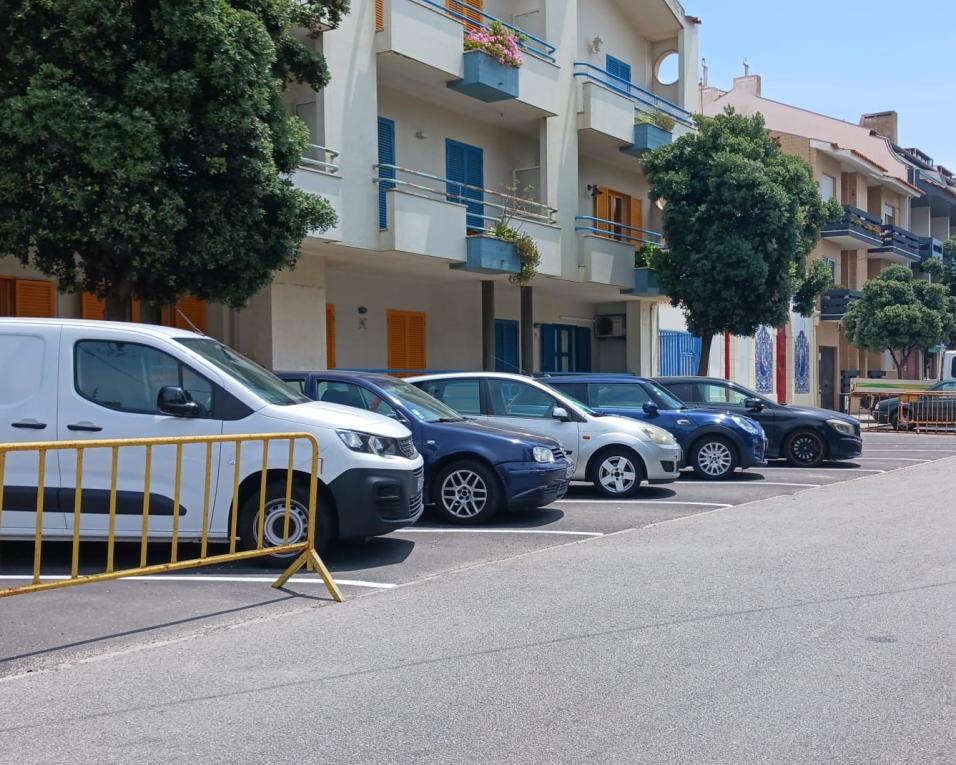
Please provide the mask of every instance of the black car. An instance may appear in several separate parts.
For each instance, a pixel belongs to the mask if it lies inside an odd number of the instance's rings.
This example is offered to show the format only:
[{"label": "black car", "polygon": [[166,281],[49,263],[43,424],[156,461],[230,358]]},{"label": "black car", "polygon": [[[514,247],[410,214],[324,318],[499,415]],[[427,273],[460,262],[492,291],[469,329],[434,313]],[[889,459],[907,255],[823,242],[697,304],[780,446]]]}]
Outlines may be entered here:
[{"label": "black car", "polygon": [[702,407],[734,412],[754,419],[763,426],[768,440],[767,455],[769,459],[784,458],[792,464],[804,467],[813,466],[825,460],[848,460],[862,455],[862,441],[859,422],[854,418],[831,410],[782,404],[769,400],[734,382],[718,378],[684,376],[654,378],[664,387],[689,406]]},{"label": "black car", "polygon": [[[956,380],[937,382],[927,391],[937,393],[943,391],[953,392],[954,396],[920,398],[914,403],[907,403],[905,414],[912,418],[925,422],[931,422],[938,419],[949,421],[953,421],[953,415],[956,411]],[[899,425],[900,402],[898,396],[879,401],[872,411],[873,420],[879,424],[890,424],[895,430]]]}]

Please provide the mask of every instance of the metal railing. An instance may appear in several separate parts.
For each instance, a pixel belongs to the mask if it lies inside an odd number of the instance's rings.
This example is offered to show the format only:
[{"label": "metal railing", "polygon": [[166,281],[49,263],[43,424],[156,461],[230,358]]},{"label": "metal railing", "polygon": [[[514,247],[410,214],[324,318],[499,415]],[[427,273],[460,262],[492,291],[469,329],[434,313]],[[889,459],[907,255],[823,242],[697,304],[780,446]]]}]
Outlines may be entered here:
[{"label": "metal railing", "polygon": [[329,173],[337,173],[340,168],[335,162],[339,155],[339,152],[320,145],[310,144],[307,150],[307,153],[300,157],[299,166],[309,169],[314,169]]},{"label": "metal railing", "polygon": [[907,230],[892,224],[884,224],[882,228],[882,233],[883,247],[889,247],[903,252],[917,260],[920,255],[920,249],[919,238]]},{"label": "metal railing", "polygon": [[587,62],[574,62],[574,76],[586,79],[597,83],[620,95],[624,96],[634,102],[637,111],[647,113],[657,110],[669,116],[682,125],[692,128],[696,127],[691,112],[671,101]]},{"label": "metal railing", "polygon": [[478,27],[489,31],[491,22],[496,22],[506,29],[519,36],[519,46],[525,51],[552,64],[556,62],[554,55],[556,47],[544,40],[535,36],[496,17],[470,5],[466,0],[457,0],[456,5],[467,6],[467,14],[457,11],[445,4],[431,0],[407,0],[429,8],[445,16],[449,16],[468,27]]},{"label": "metal railing", "polygon": [[[335,601],[345,600],[315,547],[319,456],[318,441],[309,433],[279,433],[271,434],[31,442],[0,444],[0,538],[12,536],[2,527],[8,462],[13,454],[36,454],[36,496],[32,509],[35,515],[33,534],[34,554],[31,584],[0,590],[0,597],[135,576],[160,573],[268,556],[281,556],[297,554],[272,586],[280,587],[303,566],[318,572]],[[72,492],[72,513],[58,512],[72,520],[72,560],[69,578],[42,582],[42,544],[44,540],[44,516],[48,492]],[[210,555],[208,549],[214,513],[212,503],[214,483],[214,445],[231,444],[235,446],[231,507],[227,527],[214,532],[212,542],[220,541],[228,529],[229,553]],[[278,441],[288,441],[288,461],[286,465],[282,544],[265,545],[265,512],[269,466],[269,444]],[[183,500],[183,450],[188,446],[204,446],[201,528],[184,531],[179,526]],[[141,519],[117,533],[117,517],[129,517],[129,489],[120,489],[119,462],[121,451],[126,455],[133,451],[142,451],[142,490]],[[304,528],[298,523],[299,539],[290,540],[294,472],[293,463],[296,443],[304,441],[310,451],[307,521]],[[93,509],[97,516],[108,510],[107,527],[91,529],[86,541],[106,539],[106,560],[102,573],[79,574],[79,555],[83,532],[83,518]],[[237,551],[240,486],[251,475],[258,485],[258,510],[255,519],[255,548]],[[151,512],[171,516],[169,562],[148,565]],[[47,457],[50,452],[75,452],[75,483],[70,487],[65,474],[58,489],[47,485]],[[158,484],[167,487],[170,476],[154,476],[154,452],[166,448],[175,450],[170,507],[164,507],[170,498],[154,493]],[[140,548],[139,567],[115,569],[115,541],[136,537],[138,532]],[[94,502],[83,502],[84,463],[87,452],[93,452],[91,474],[109,476],[108,495],[104,486],[86,489]],[[252,442],[261,444],[262,462],[245,474],[241,468],[241,445]],[[201,545],[198,557],[180,560],[180,538],[186,534],[191,542],[198,536]],[[106,508],[94,506],[97,495],[108,497]],[[189,487],[198,501],[198,481]],[[153,533],[154,539],[168,532]],[[7,512],[19,509],[8,505]],[[119,514],[121,500],[125,506]]]},{"label": "metal railing", "polygon": [[[468,184],[431,174],[395,165],[380,163],[373,166],[373,182],[387,189],[394,189],[398,192],[427,199],[449,201],[468,206],[468,228],[480,231],[490,231],[503,216],[551,225],[555,223],[556,209],[542,203],[502,192]],[[425,181],[444,184],[444,188],[426,185]],[[498,212],[493,215],[484,214],[487,207]],[[414,180],[403,179],[399,174],[411,176]]]},{"label": "metal railing", "polygon": [[633,245],[637,249],[646,244],[651,244],[666,249],[662,233],[654,231],[622,224],[611,220],[588,216],[575,216],[575,231],[587,233]]},{"label": "metal railing", "polygon": [[881,220],[865,211],[844,203],[844,214],[842,220],[828,223],[823,226],[823,234],[841,232],[848,228],[862,229],[878,239],[882,237],[883,226]]},{"label": "metal railing", "polygon": [[914,430],[918,433],[935,430],[951,430],[956,428],[956,394],[952,391],[912,391],[899,394],[897,430]]}]

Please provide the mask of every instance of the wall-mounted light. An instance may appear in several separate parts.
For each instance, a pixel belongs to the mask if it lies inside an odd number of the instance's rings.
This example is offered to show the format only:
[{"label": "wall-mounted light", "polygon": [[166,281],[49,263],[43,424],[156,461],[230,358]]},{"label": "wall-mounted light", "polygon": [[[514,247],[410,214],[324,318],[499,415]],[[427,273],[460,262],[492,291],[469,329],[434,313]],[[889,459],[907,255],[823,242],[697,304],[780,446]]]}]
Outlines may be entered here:
[{"label": "wall-mounted light", "polygon": [[415,133],[415,137],[418,139],[423,140],[428,138],[428,135],[422,130],[417,130]]},{"label": "wall-mounted light", "polygon": [[599,52],[604,42],[599,36],[595,36],[588,44],[588,49],[590,53],[595,54]]},{"label": "wall-mounted light", "polygon": [[597,185],[587,184],[587,191],[592,198],[596,198],[600,193],[600,187]]}]

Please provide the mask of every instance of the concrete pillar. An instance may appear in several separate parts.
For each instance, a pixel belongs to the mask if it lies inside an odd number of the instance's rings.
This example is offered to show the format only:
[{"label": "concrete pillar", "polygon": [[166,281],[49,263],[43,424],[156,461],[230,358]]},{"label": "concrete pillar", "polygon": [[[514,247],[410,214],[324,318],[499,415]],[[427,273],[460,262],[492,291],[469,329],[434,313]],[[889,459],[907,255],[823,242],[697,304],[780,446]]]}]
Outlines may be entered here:
[{"label": "concrete pillar", "polygon": [[910,217],[910,226],[909,230],[914,234],[921,237],[931,236],[930,230],[931,228],[931,210],[929,206],[917,207],[911,208]]},{"label": "concrete pillar", "polygon": [[699,77],[699,64],[700,58],[698,36],[698,25],[696,21],[685,19],[685,25],[678,34],[679,64],[679,79],[678,83],[679,93],[678,101],[679,105],[693,113],[701,111],[698,83]]},{"label": "concrete pillar", "polygon": [[659,366],[658,319],[657,303],[649,301],[629,301],[625,304],[626,328],[626,365],[627,371],[644,376],[654,376]]},{"label": "concrete pillar", "polygon": [[947,217],[937,217],[931,219],[931,236],[944,242],[948,240],[952,234],[953,230],[950,225],[950,219]]},{"label": "concrete pillar", "polygon": [[521,373],[530,374],[535,371],[534,350],[533,298],[533,288],[529,286],[520,286],[520,335]]},{"label": "concrete pillar", "polygon": [[481,285],[482,302],[481,307],[482,347],[482,367],[484,371],[495,371],[495,283],[490,280],[482,280]]}]

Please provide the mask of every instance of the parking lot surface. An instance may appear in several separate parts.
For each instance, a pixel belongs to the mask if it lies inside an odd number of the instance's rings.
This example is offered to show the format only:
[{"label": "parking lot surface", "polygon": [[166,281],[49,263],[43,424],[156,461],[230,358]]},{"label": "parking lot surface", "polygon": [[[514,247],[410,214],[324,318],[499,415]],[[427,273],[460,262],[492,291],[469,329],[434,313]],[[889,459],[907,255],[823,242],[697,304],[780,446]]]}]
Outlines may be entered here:
[{"label": "parking lot surface", "polygon": [[[634,500],[601,500],[587,484],[574,485],[564,499],[542,510],[500,515],[491,525],[469,528],[444,526],[427,515],[414,527],[363,543],[347,543],[329,552],[325,559],[348,599],[371,596],[411,583],[561,545],[582,544],[602,536],[783,495],[805,493],[805,501],[812,507],[815,488],[869,477],[956,455],[956,435],[865,433],[863,457],[848,463],[826,463],[816,468],[798,469],[779,463],[741,473],[729,482],[700,481],[687,473],[675,484],[645,488]],[[82,661],[144,643],[173,640],[182,635],[226,627],[236,622],[271,618],[294,610],[311,609],[331,602],[320,580],[312,575],[296,576],[283,591],[270,587],[276,573],[254,562],[153,577],[117,581],[14,597],[1,601],[4,628],[0,632],[0,676],[27,672],[67,662]],[[29,543],[0,542],[0,586],[10,586],[28,580],[34,551]],[[69,546],[49,545],[44,548],[44,574],[55,575],[69,572]],[[83,548],[83,566],[91,571],[102,565],[103,547],[90,543]],[[117,567],[123,567],[125,555],[134,562],[139,550],[122,550]],[[151,557],[162,558],[163,545],[152,545]]]}]

